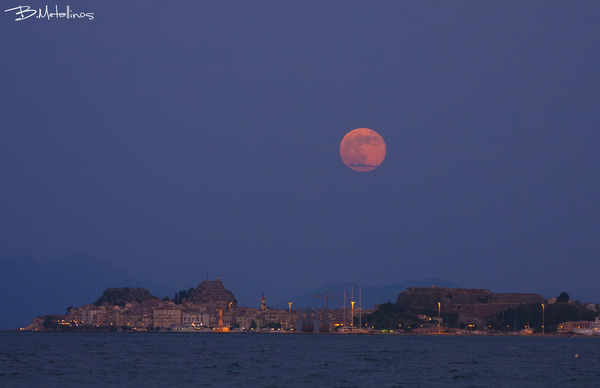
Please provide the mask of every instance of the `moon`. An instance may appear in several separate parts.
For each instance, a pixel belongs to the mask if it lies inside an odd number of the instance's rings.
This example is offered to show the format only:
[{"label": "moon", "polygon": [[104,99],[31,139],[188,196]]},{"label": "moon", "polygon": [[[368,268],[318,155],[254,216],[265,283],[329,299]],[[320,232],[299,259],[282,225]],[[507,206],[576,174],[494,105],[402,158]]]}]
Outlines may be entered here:
[{"label": "moon", "polygon": [[350,168],[359,172],[366,172],[371,171],[378,167],[383,161],[386,155],[386,146],[382,137],[376,132],[368,128],[357,128],[346,134],[342,140],[340,146],[340,155],[344,163]]}]

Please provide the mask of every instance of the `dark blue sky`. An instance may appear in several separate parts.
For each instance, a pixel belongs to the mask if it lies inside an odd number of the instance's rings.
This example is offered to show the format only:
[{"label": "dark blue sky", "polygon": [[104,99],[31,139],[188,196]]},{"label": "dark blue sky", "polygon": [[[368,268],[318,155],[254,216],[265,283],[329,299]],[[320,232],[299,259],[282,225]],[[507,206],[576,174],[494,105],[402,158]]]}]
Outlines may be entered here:
[{"label": "dark blue sky", "polygon": [[[209,270],[237,294],[266,294],[275,301],[323,284],[346,280],[366,285],[385,285],[409,278],[439,277],[466,287],[485,287],[494,291],[565,292],[590,298],[600,295],[600,178],[600,30],[598,1],[469,1],[252,1],[160,2],[80,1],[70,9],[94,13],[94,20],[31,19],[15,22],[14,12],[0,13],[0,257],[28,254],[43,262],[71,254],[90,253],[141,276],[187,288],[199,284]],[[380,167],[369,173],[357,173],[344,165],[337,150],[345,133],[360,127],[372,128],[385,138],[388,156]],[[3,11],[20,3],[2,0]],[[38,0],[27,3],[33,8],[46,7]]]}]

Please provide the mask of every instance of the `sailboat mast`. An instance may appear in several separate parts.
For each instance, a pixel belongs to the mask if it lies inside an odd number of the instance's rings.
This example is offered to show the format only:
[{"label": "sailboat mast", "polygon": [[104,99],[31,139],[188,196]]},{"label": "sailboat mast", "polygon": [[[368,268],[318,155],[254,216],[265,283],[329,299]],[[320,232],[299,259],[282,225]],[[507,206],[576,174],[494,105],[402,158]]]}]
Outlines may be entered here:
[{"label": "sailboat mast", "polygon": [[353,327],[354,321],[354,306],[353,291],[353,287],[352,285],[351,292],[351,297],[352,311],[351,315],[352,315],[351,319],[351,323],[352,331],[354,331],[354,325]]},{"label": "sailboat mast", "polygon": [[362,329],[362,324],[361,320],[362,316],[362,296],[361,287],[359,287],[359,329]]},{"label": "sailboat mast", "polygon": [[346,325],[346,292],[344,288],[344,303],[343,314],[344,324],[344,328]]}]

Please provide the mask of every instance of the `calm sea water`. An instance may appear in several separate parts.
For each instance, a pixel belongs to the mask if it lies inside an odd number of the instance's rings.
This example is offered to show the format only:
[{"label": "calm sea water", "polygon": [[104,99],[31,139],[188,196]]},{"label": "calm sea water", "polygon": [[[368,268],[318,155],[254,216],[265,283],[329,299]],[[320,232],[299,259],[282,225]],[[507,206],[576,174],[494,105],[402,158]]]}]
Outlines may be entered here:
[{"label": "calm sea water", "polygon": [[77,386],[172,387],[435,387],[443,386],[476,387],[600,387],[600,338],[548,338],[469,336],[363,336],[256,334],[154,334],[0,333],[0,387],[73,387]]}]

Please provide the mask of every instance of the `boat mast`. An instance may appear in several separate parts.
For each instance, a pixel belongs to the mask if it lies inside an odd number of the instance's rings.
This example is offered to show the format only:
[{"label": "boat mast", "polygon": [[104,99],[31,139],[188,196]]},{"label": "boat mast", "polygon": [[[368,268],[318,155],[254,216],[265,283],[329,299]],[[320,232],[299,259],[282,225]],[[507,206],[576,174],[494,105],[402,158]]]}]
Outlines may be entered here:
[{"label": "boat mast", "polygon": [[362,296],[361,287],[359,287],[359,329],[362,330],[362,324],[361,320],[362,314]]},{"label": "boat mast", "polygon": [[351,319],[351,323],[352,331],[354,331],[354,325],[353,327],[354,319],[354,306],[353,291],[353,287],[352,285],[351,292],[351,297],[352,311],[351,315],[352,315]]},{"label": "boat mast", "polygon": [[344,299],[343,316],[344,328],[346,325],[346,292],[344,288]]}]

